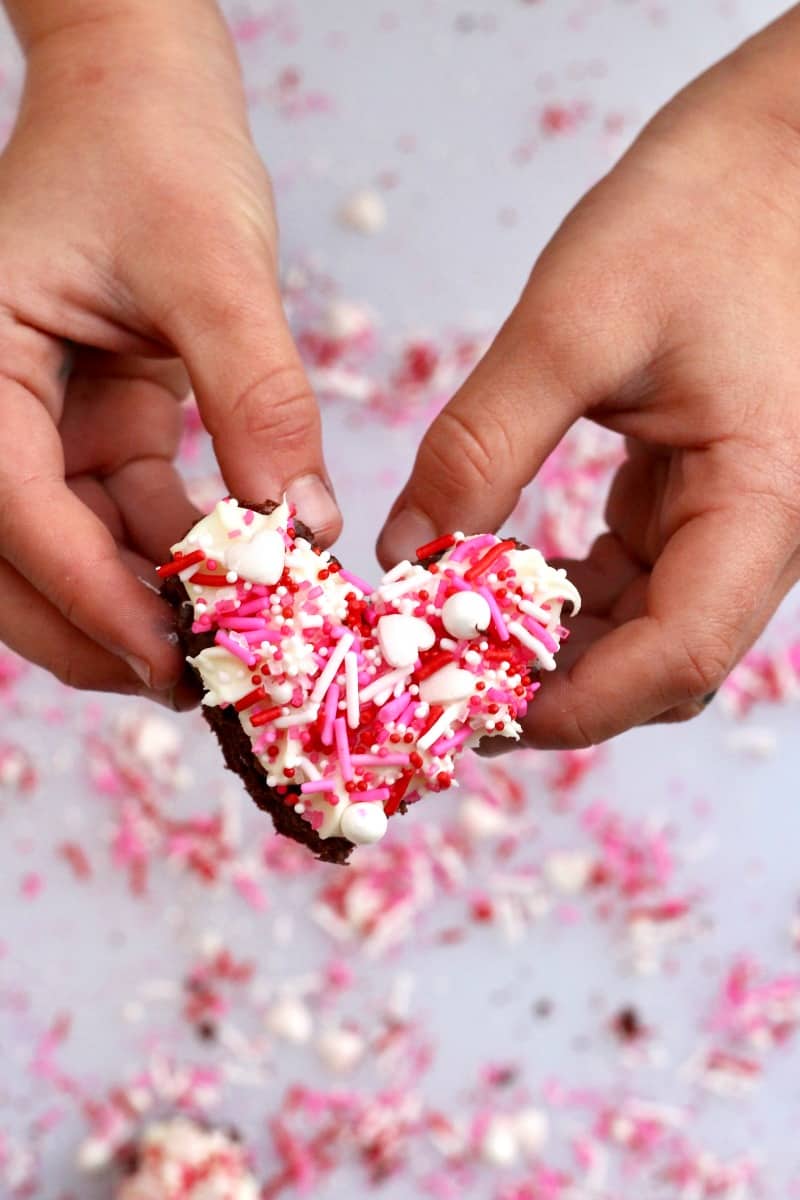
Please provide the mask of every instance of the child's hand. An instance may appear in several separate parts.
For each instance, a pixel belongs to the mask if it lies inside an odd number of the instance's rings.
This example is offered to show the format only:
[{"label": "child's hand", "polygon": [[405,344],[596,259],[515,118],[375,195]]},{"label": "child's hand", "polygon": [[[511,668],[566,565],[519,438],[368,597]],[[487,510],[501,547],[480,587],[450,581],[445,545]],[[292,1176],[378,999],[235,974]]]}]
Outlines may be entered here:
[{"label": "child's hand", "polygon": [[568,567],[586,602],[569,646],[571,667],[548,680],[530,713],[528,740],[542,746],[582,746],[654,719],[677,719],[695,714],[763,627],[800,574],[800,109],[796,86],[800,64],[800,10],[796,10],[678,97],[651,125],[616,169],[573,212],[537,264],[523,296],[486,357],[426,435],[413,472],[381,537],[380,554],[387,565],[451,527],[472,531],[500,526],[545,458],[579,416],[587,415],[628,438],[628,458],[614,479],[607,510],[610,532],[598,540],[585,563]]},{"label": "child's hand", "polygon": [[182,426],[178,404],[191,379],[230,490],[257,502],[286,490],[324,542],[340,528],[337,508],[325,486],[318,414],[283,315],[276,277],[276,234],[269,182],[250,140],[235,55],[215,7],[205,0],[113,3],[9,0],[28,53],[28,76],[19,122],[0,164],[0,610],[0,639],[73,685],[122,691],[156,690],[180,704],[185,699],[173,691],[183,669],[168,608],[138,580],[195,518],[172,464]]}]

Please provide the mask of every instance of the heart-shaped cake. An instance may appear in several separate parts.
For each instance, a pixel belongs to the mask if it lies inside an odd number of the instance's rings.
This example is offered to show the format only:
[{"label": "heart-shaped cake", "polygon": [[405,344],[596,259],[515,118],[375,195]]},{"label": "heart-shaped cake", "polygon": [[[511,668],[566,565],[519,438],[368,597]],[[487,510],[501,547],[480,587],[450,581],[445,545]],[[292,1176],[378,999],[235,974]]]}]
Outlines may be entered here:
[{"label": "heart-shaped cake", "polygon": [[179,611],[178,630],[188,661],[204,685],[203,712],[219,738],[228,766],[240,774],[257,804],[271,813],[277,830],[303,842],[326,860],[344,862],[355,844],[374,843],[385,834],[388,818],[428,791],[441,791],[453,785],[456,756],[486,737],[519,738],[521,719],[540,684],[538,673],[555,669],[555,656],[567,632],[561,621],[565,601],[577,612],[580,596],[563,571],[549,566],[538,551],[492,534],[450,534],[418,549],[418,561],[395,565],[374,589],[316,546],[287,503],[247,507],[230,498],[222,501],[172,548],[173,560],[159,568],[164,593]]}]

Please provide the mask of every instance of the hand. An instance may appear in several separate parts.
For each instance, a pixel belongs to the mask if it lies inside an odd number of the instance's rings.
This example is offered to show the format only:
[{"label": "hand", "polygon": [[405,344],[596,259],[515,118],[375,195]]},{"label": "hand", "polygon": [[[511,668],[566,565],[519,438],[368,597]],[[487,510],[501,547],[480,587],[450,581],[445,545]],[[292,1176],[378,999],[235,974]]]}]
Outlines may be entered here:
[{"label": "hand", "polygon": [[[287,492],[324,543],[340,529],[338,511],[326,484],[318,414],[283,315],[277,281],[276,232],[269,182],[250,140],[235,54],[215,6],[202,0],[154,5],[147,3],[49,5],[53,11],[79,10],[72,23],[27,29],[28,76],[18,124],[0,163],[0,581],[0,639],[74,686],[158,695],[180,706],[188,699],[177,685],[183,667],[170,611],[142,582],[196,517],[172,463],[182,426],[179,405],[191,380],[230,492],[256,502]],[[26,14],[48,10],[45,3],[18,5]]]},{"label": "hand", "polygon": [[800,58],[800,10],[796,10],[688,89],[660,114],[616,168],[572,213],[537,263],[521,299],[483,361],[429,430],[378,546],[387,566],[445,530],[496,528],[509,516],[521,491],[570,426],[583,415],[625,435],[629,454],[613,480],[607,508],[608,529],[582,563],[566,563],[586,605],[564,654],[565,667],[545,684],[528,717],[526,741],[549,748],[593,744],[640,723],[694,716],[761,630],[800,574],[800,108],[792,99]]}]

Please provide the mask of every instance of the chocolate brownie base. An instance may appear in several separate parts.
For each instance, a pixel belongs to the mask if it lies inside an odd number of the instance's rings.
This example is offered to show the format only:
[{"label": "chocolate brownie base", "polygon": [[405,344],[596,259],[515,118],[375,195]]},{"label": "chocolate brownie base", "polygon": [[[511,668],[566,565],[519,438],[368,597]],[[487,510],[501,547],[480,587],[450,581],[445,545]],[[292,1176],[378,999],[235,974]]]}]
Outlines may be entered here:
[{"label": "chocolate brownie base", "polygon": [[[265,771],[253,753],[250,739],[242,727],[235,706],[217,707],[202,705],[203,716],[218,740],[227,767],[241,778],[248,792],[259,808],[270,814],[276,832],[308,847],[320,860],[338,864],[346,863],[354,844],[341,837],[321,838],[308,822],[293,809],[300,792],[298,788],[290,788],[283,797],[267,784]],[[196,656],[202,650],[214,644],[213,634],[196,634],[192,632],[193,609],[184,585],[177,576],[172,576],[162,583],[161,593],[176,611],[178,636],[184,656]],[[241,505],[268,516],[277,506],[276,502],[267,502],[262,505],[248,503]],[[313,544],[313,533],[299,522],[295,522],[296,533]],[[198,680],[200,674],[192,669]]]}]

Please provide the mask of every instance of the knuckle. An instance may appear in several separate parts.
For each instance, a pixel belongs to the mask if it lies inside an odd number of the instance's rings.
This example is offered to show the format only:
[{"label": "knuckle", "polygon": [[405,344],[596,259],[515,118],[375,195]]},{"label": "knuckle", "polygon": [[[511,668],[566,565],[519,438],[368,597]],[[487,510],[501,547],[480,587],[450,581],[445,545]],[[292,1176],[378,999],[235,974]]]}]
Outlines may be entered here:
[{"label": "knuckle", "polygon": [[52,665],[51,670],[57,679],[67,687],[77,690],[103,690],[101,684],[87,667],[84,655],[68,653],[61,657]]},{"label": "knuckle", "polygon": [[273,368],[261,375],[236,396],[230,408],[231,418],[246,435],[255,439],[268,438],[273,449],[286,452],[305,446],[316,433],[319,419],[314,399],[307,379],[300,365],[292,364]]},{"label": "knuckle", "polygon": [[726,678],[733,664],[733,653],[726,639],[719,637],[713,638],[706,636],[705,640],[685,643],[681,649],[673,673],[673,679],[677,692],[686,697],[687,701],[701,702],[704,697],[717,690]]},{"label": "knuckle", "polygon": [[502,422],[487,413],[484,421],[475,424],[457,409],[446,409],[440,415],[436,424],[435,435],[424,439],[420,453],[420,465],[431,486],[452,498],[473,495],[476,489],[487,490],[497,487],[498,474],[509,467],[512,460],[511,444]]},{"label": "knuckle", "polygon": [[593,718],[586,718],[577,710],[571,714],[572,728],[569,739],[569,749],[588,749],[605,740],[605,737],[596,726]]}]

